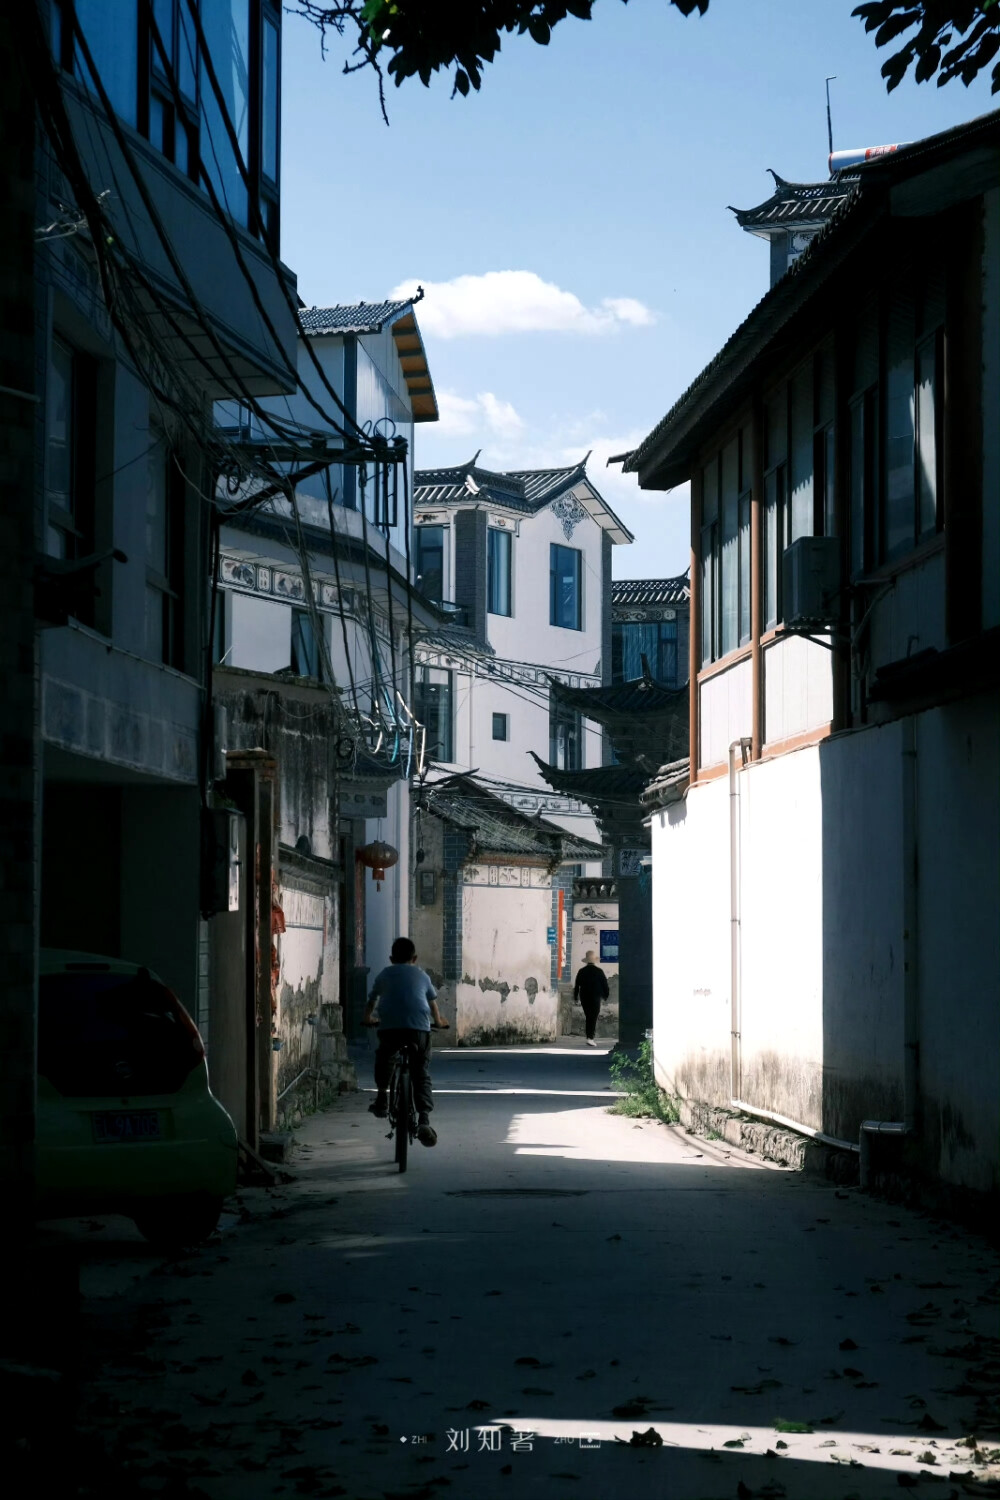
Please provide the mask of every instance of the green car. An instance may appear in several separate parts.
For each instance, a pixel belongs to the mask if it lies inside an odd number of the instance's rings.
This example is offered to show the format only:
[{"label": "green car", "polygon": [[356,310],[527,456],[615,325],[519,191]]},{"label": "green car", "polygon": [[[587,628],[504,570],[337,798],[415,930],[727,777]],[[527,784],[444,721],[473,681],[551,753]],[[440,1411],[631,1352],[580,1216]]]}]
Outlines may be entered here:
[{"label": "green car", "polygon": [[147,968],[121,960],[58,950],[43,950],[40,956],[36,1157],[37,1211],[41,1218],[99,1212],[128,1214],[147,1239],[167,1246],[205,1240],[216,1228],[224,1200],[235,1191],[238,1141],[232,1120],[210,1091],[204,1045],[195,1023],[173,993]]}]

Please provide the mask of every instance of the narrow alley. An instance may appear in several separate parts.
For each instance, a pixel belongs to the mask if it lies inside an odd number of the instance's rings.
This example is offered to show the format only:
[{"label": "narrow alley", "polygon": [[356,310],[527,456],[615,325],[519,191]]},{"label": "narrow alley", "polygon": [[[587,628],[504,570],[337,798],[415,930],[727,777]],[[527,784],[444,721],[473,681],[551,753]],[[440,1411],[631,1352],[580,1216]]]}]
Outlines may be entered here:
[{"label": "narrow alley", "polygon": [[362,1090],[303,1123],[286,1185],[245,1191],[210,1244],[165,1263],[122,1218],[49,1227],[82,1247],[86,1359],[81,1426],[104,1442],[110,1463],[79,1479],[78,1493],[113,1500],[131,1493],[256,1500],[279,1495],[394,1497],[580,1496],[582,1500],[770,1496],[874,1500],[912,1486],[933,1495],[989,1494],[1000,1470],[972,1440],[993,1426],[997,1365],[995,1256],[985,1240],[890,1203],[771,1165],[674,1127],[610,1114],[608,1055],[570,1040],[548,1048],[440,1050],[435,1059],[437,1149],[415,1149],[405,1176],[397,1173],[384,1123],[371,1117],[367,1060],[359,1060]]}]

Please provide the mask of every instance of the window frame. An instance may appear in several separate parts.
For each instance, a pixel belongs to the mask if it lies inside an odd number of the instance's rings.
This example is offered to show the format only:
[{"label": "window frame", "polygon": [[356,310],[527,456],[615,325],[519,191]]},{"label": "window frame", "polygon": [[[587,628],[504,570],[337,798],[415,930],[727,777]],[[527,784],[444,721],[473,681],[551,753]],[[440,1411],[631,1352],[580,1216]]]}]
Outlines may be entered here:
[{"label": "window frame", "polygon": [[[445,561],[446,555],[446,534],[450,528],[439,523],[424,525],[417,525],[414,529],[415,553],[414,561],[415,582],[425,597],[436,603],[442,603],[447,598]],[[428,590],[423,581],[426,571],[422,564],[425,550],[440,552],[440,592],[436,595]],[[430,533],[440,533],[440,542],[438,547],[426,548],[422,538]]]},{"label": "window frame", "polygon": [[[550,627],[580,631],[584,630],[583,585],[583,554],[581,549],[569,547],[555,542],[550,542],[550,612],[549,621]],[[557,579],[561,576],[557,564],[557,554],[566,554],[574,557],[574,610],[575,622],[568,624],[558,618]]]},{"label": "window frame", "polygon": [[[454,764],[455,739],[454,710],[454,674],[450,669],[437,667],[427,664],[421,664],[416,667],[414,676],[415,716],[426,732],[425,753],[428,759],[436,760],[445,764]],[[438,708],[437,717],[439,725],[443,719],[447,733],[432,739],[430,726],[428,722],[426,690],[432,687],[446,689],[443,699],[446,708],[444,714]],[[435,754],[439,747],[448,753]],[[439,674],[438,680],[429,674]]]},{"label": "window frame", "polygon": [[550,696],[549,707],[549,764],[560,770],[573,771],[585,769],[585,731],[583,717],[579,710],[568,709],[560,703],[553,692]]},{"label": "window frame", "polygon": [[[509,731],[510,717],[508,713],[492,711],[492,740],[496,742],[509,742]],[[497,734],[498,722],[502,729],[502,733]]]},{"label": "window frame", "polygon": [[[290,633],[290,665],[293,675],[308,678],[320,682],[324,681],[323,657],[312,614],[308,608],[300,608],[293,605],[291,610]],[[305,659],[304,664],[307,668],[314,664],[316,671],[301,670],[302,661],[298,657],[296,646],[297,627]],[[305,626],[308,626],[309,642],[305,638]],[[321,630],[324,622],[320,616]]]},{"label": "window frame", "polygon": [[[489,526],[487,532],[487,613],[506,618],[513,618],[513,533],[496,526]],[[504,582],[505,575],[505,599],[498,596]],[[506,568],[503,567],[503,555],[506,551]]]},{"label": "window frame", "polygon": [[[98,411],[97,386],[97,361],[55,330],[50,338],[46,374],[45,444],[44,449],[46,554],[70,561],[94,554],[96,546],[96,434]],[[66,506],[52,499],[53,368],[56,351],[60,351],[68,361],[67,433],[66,452],[67,479]],[[78,592],[77,601],[82,611],[74,617],[91,627],[96,623],[93,599]],[[49,532],[59,533],[63,540],[61,553],[48,546]]]},{"label": "window frame", "polygon": [[[148,606],[150,593],[158,594],[160,614],[159,647],[150,658],[180,670],[183,665],[183,563],[185,494],[183,479],[176,462],[174,451],[166,435],[161,432],[150,455],[150,462],[158,449],[163,472],[163,499],[162,512],[164,569],[155,568],[149,560],[148,535],[145,556],[145,592]],[[152,646],[147,633],[144,646],[152,654]]]}]

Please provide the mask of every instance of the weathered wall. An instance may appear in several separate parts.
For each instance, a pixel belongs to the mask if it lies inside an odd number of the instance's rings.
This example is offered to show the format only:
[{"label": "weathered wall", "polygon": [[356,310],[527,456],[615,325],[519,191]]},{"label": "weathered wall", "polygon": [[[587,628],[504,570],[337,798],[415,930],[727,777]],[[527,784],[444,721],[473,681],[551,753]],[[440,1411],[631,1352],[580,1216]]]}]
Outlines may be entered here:
[{"label": "weathered wall", "polygon": [[[904,741],[900,722],[839,736],[739,773],[740,1030],[742,1038],[741,1098],[842,1139],[856,1140],[862,1118],[900,1119],[903,1114]],[[961,1188],[997,1192],[997,994],[1000,990],[998,761],[1000,738],[996,697],[987,695],[915,716],[917,917],[914,948],[919,1040],[918,1135],[910,1155],[917,1168]],[[724,778],[693,789],[685,802],[656,815],[652,827],[654,859],[654,1043],[658,1078],[686,1097],[715,1105],[730,1101],[729,782]]]},{"label": "weathered wall", "polygon": [[982,411],[983,433],[992,439],[985,442],[983,457],[983,541],[982,554],[983,626],[987,628],[1000,624],[1000,478],[1000,444],[997,440],[997,422],[1000,411],[1000,189],[993,189],[984,195],[984,245],[982,290],[983,312],[982,343]]},{"label": "weathered wall", "polygon": [[557,1032],[557,995],[550,985],[550,957],[546,936],[551,907],[551,875],[539,868],[483,864],[464,868],[462,890],[462,972],[456,987],[456,1039],[467,1044],[555,1039]]}]

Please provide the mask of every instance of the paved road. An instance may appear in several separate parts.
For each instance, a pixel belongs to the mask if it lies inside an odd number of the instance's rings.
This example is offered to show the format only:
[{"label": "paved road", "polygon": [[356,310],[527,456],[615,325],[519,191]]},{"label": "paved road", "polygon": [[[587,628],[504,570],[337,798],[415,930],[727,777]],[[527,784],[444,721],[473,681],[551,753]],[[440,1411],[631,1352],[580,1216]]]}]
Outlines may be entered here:
[{"label": "paved road", "polygon": [[[437,1148],[415,1147],[409,1172],[397,1174],[383,1124],[366,1113],[371,1093],[360,1093],[302,1127],[294,1185],[244,1195],[244,1219],[226,1224],[221,1241],[170,1267],[149,1259],[112,1221],[91,1239],[90,1291],[121,1293],[101,1308],[153,1324],[145,1353],[123,1349],[105,1369],[92,1414],[152,1487],[185,1481],[212,1500],[263,1500],[282,1494],[491,1500],[495,1496],[708,1500],[736,1496],[897,1497],[899,1472],[933,1495],[963,1494],[962,1480],[933,1484],[932,1477],[984,1469],[956,1440],[987,1429],[976,1405],[996,1390],[996,1260],[984,1242],[898,1207],[777,1168],[674,1129],[608,1114],[608,1057],[573,1042],[562,1049],[438,1051],[435,1060]],[[651,1429],[663,1446],[632,1444]],[[776,1431],[778,1418],[812,1432]]]}]

